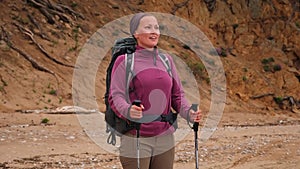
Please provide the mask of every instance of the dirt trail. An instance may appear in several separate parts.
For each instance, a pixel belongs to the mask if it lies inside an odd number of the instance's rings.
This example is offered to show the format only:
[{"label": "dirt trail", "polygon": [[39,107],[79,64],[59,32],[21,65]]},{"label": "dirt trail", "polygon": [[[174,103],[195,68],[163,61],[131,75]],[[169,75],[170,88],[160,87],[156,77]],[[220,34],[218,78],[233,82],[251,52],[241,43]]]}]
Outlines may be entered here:
[{"label": "dirt trail", "polygon": [[[106,152],[94,143],[83,131],[75,115],[24,114],[16,113],[0,113],[0,131],[1,135],[0,140],[0,167],[5,168],[96,168],[102,169],[109,168],[121,168],[120,164],[116,155]],[[199,141],[199,162],[200,168],[211,169],[209,168],[220,169],[263,169],[270,168],[275,169],[284,168],[297,169],[300,165],[300,123],[296,121],[290,124],[286,123],[270,125],[271,124],[240,126],[228,125],[224,127],[219,127],[209,140],[203,142]],[[174,169],[190,168],[194,168],[195,164],[194,157],[194,141],[192,130],[176,147],[176,153]],[[48,125],[43,125],[39,123],[42,118],[50,119]]]}]

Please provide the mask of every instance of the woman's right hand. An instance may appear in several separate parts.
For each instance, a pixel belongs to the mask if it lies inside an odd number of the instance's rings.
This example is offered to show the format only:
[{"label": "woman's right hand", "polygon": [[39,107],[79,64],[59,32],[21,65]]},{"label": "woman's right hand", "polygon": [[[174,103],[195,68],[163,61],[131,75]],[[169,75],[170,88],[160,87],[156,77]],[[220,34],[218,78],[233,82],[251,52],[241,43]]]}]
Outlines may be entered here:
[{"label": "woman's right hand", "polygon": [[140,107],[135,105],[132,105],[130,109],[129,114],[130,118],[135,119],[141,119],[143,116],[142,112],[144,108],[144,107],[142,104]]}]

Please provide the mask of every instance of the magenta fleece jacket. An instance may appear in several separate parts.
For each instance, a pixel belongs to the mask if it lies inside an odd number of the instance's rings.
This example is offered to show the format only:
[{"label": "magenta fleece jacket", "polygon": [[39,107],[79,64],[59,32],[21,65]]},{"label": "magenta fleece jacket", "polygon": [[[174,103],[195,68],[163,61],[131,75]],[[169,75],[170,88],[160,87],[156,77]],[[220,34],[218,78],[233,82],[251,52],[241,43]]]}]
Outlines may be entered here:
[{"label": "magenta fleece jacket", "polygon": [[[174,127],[167,122],[153,121],[154,119],[162,114],[168,114],[172,108],[184,118],[187,119],[187,115],[190,105],[184,96],[184,92],[172,58],[168,55],[166,55],[169,60],[172,72],[172,76],[170,76],[158,55],[157,50],[151,51],[146,50],[141,47],[137,46],[136,52],[134,54],[134,76],[129,85],[129,98],[130,102],[127,101],[125,76],[125,55],[122,55],[117,58],[112,71],[110,92],[109,99],[109,103],[112,109],[120,117],[124,119],[128,119],[129,115],[128,113],[131,106],[131,102],[136,99],[141,100],[144,107],[143,116],[149,118],[142,123],[140,130],[140,135],[143,136],[148,137],[171,133],[175,131]],[[135,135],[135,129],[129,132]]]}]

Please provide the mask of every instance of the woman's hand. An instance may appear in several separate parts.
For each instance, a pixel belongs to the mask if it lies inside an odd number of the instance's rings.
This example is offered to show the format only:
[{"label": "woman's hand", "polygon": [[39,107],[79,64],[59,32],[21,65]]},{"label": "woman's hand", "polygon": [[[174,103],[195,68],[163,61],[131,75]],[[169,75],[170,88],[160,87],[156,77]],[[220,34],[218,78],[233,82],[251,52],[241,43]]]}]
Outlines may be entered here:
[{"label": "woman's hand", "polygon": [[191,119],[188,119],[192,122],[200,122],[202,115],[202,111],[197,108],[197,111],[195,111],[191,109],[190,108],[189,114],[189,118]]},{"label": "woman's hand", "polygon": [[129,117],[133,119],[141,119],[143,116],[142,112],[144,108],[144,107],[142,104],[140,107],[135,105],[132,105],[129,112]]}]

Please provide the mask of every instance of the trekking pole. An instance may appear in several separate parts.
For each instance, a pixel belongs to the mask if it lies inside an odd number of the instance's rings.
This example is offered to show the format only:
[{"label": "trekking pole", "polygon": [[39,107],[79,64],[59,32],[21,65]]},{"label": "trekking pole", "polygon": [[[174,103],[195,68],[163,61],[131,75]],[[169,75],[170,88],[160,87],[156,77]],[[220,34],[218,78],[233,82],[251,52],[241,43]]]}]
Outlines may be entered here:
[{"label": "trekking pole", "polygon": [[140,123],[136,123],[137,137],[137,169],[140,169],[140,144],[139,140],[140,130],[139,132],[140,128]]},{"label": "trekking pole", "polygon": [[[137,145],[137,169],[140,169],[140,144],[139,140],[140,132],[140,127],[141,123],[137,122],[133,122],[135,123],[136,132],[138,133],[136,133],[137,143],[136,141]],[[140,107],[141,105],[141,101],[139,100],[134,100],[134,102],[132,104]]]},{"label": "trekking pole", "polygon": [[[194,122],[192,129],[194,130],[194,134],[195,138],[194,136],[195,142],[195,161],[196,169],[199,169],[198,158],[199,158],[198,155],[198,132],[199,124],[198,122]],[[192,104],[191,109],[195,111],[197,111],[198,107],[198,104]]]}]

